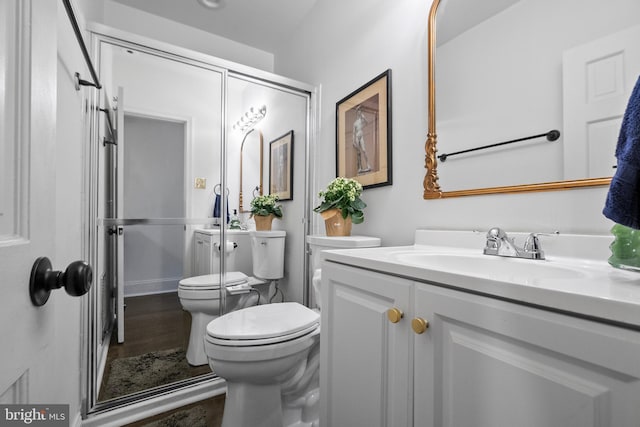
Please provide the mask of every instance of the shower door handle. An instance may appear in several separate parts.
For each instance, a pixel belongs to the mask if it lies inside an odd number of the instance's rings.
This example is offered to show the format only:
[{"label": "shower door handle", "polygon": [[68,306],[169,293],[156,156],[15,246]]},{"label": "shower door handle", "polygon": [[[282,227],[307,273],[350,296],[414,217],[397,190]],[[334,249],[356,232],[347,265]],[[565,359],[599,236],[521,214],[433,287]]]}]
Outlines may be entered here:
[{"label": "shower door handle", "polygon": [[116,227],[114,227],[109,229],[108,232],[109,235],[113,235],[116,234],[119,236],[123,235],[124,231],[124,227],[120,226]]}]

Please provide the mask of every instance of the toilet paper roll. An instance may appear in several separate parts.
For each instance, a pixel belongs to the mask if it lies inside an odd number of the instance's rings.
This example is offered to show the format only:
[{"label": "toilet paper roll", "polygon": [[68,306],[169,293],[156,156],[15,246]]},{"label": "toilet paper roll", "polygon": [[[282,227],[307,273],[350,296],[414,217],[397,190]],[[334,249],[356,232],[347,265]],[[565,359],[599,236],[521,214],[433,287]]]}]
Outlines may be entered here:
[{"label": "toilet paper roll", "polygon": [[[226,241],[225,248],[225,253],[230,253],[234,251],[237,247],[237,243],[230,241]],[[216,248],[216,249],[220,250],[220,244],[216,242],[214,245]]]}]

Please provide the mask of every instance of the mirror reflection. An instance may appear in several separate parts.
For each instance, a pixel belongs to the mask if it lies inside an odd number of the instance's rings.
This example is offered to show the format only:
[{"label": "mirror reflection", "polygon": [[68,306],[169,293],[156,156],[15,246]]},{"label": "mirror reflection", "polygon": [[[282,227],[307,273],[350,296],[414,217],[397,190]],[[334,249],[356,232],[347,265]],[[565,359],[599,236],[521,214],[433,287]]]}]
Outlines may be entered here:
[{"label": "mirror reflection", "polygon": [[[125,43],[99,42],[99,66],[105,91],[115,95],[102,103],[114,105],[117,138],[106,137],[95,156],[97,176],[97,221],[95,273],[99,283],[92,291],[96,309],[90,312],[89,324],[96,332],[90,351],[96,367],[89,380],[97,403],[113,404],[123,397],[144,396],[153,389],[213,378],[204,349],[205,326],[216,316],[244,307],[300,297],[286,288],[291,281],[301,293],[304,274],[299,246],[304,243],[304,226],[298,218],[304,211],[304,198],[289,202],[281,227],[287,231],[287,250],[299,253],[286,258],[292,265],[279,280],[261,280],[254,276],[250,230],[256,227],[249,215],[250,201],[262,192],[269,175],[262,166],[271,154],[263,138],[273,138],[292,127],[305,142],[309,93],[226,72],[218,68]],[[226,287],[243,284],[251,287],[251,291],[233,292]],[[305,170],[301,165],[298,185],[303,185]]]},{"label": "mirror reflection", "polygon": [[242,214],[249,213],[251,200],[255,197],[263,194],[263,174],[264,138],[262,129],[269,120],[269,113],[264,92],[251,82],[231,76],[228,81],[229,92],[236,94],[228,100],[229,124],[228,164],[229,170],[238,171],[238,177],[230,175],[230,188],[234,194],[238,192],[238,198],[232,201],[232,209],[237,208],[238,212]]},{"label": "mirror reflection", "polygon": [[263,135],[260,130],[252,129],[244,132],[240,146],[240,167],[239,174],[240,178],[239,187],[239,212],[244,213],[250,211],[251,200],[255,197],[263,194],[263,190],[262,171],[263,167],[262,162],[262,155],[264,143],[263,139]]},{"label": "mirror reflection", "polygon": [[636,41],[640,38],[638,22],[640,3],[628,0],[600,1],[500,0],[477,2],[466,0],[443,0],[438,7],[436,40],[437,148],[439,155],[545,133],[557,128],[561,137],[552,142],[543,137],[466,153],[438,161],[437,172],[442,190],[449,191],[508,186],[611,176],[618,130],[628,97],[640,71],[640,49]]},{"label": "mirror reflection", "polygon": [[[104,164],[106,150],[98,153],[98,168],[104,171],[104,179],[99,181],[99,203],[116,206],[115,212],[105,212],[104,218],[121,220],[113,226],[108,224],[97,234],[103,237],[105,245],[98,244],[98,275],[110,278],[99,295],[104,338],[95,351],[104,358],[96,396],[100,403],[168,384],[210,373],[206,358],[200,355],[200,340],[193,340],[191,331],[199,326],[189,295],[178,292],[184,280],[200,269],[204,275],[219,271],[221,260],[212,258],[199,260],[198,244],[194,242],[197,219],[213,217],[214,185],[221,182],[220,157],[222,142],[222,99],[223,75],[220,71],[192,65],[131,48],[107,43],[100,43],[100,68],[106,90],[115,95],[117,144],[104,145],[115,161]],[[211,290],[206,316],[219,315],[220,287]],[[210,249],[220,241],[218,228],[215,236],[207,236]]]}]

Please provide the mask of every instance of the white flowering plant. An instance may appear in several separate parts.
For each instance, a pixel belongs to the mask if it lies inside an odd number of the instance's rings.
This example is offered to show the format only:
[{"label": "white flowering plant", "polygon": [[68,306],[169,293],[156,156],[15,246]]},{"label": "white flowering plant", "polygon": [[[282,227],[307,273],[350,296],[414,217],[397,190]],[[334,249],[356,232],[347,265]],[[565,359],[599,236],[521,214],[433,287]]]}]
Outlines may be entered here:
[{"label": "white flowering plant", "polygon": [[283,214],[281,205],[277,204],[279,197],[275,195],[268,194],[255,197],[250,204],[250,210],[252,216],[267,216],[271,214],[278,218],[282,218]]},{"label": "white flowering plant", "polygon": [[336,208],[341,210],[342,217],[345,218],[350,215],[354,224],[358,224],[364,222],[364,214],[363,210],[367,205],[360,198],[363,188],[359,182],[350,178],[338,177],[329,183],[325,191],[318,192],[321,199],[321,204],[314,209],[314,212],[321,213],[330,209]]}]

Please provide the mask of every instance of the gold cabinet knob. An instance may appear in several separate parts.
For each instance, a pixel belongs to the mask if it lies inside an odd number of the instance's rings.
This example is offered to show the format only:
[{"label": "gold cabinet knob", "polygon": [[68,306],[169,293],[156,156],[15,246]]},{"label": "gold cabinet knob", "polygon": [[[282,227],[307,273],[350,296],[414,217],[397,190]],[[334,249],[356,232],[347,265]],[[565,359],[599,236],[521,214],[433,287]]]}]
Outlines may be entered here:
[{"label": "gold cabinet knob", "polygon": [[387,311],[387,316],[388,318],[391,323],[397,323],[403,318],[404,314],[400,309],[394,307],[388,310]]},{"label": "gold cabinet knob", "polygon": [[429,322],[422,318],[418,317],[417,317],[413,319],[412,318],[411,326],[412,324],[412,328],[416,334],[421,334],[425,332],[428,328],[429,326]]}]

